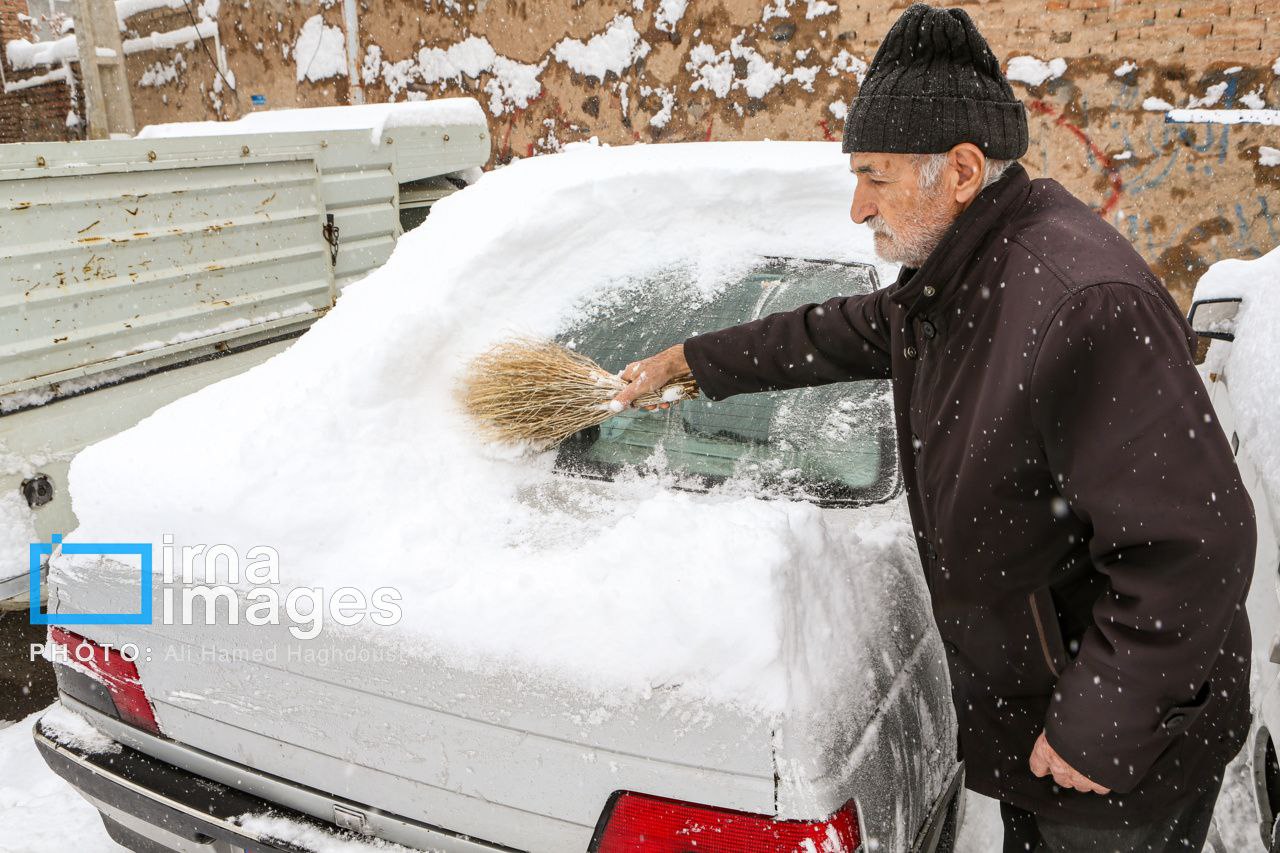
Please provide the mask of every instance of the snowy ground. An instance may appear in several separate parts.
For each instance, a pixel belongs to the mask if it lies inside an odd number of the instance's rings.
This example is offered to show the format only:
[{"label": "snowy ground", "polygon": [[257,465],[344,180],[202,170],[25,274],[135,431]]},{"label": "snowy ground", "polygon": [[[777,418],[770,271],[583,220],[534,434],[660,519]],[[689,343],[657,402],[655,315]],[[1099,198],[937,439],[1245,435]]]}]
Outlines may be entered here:
[{"label": "snowy ground", "polygon": [[0,850],[4,853],[59,853],[73,849],[79,853],[118,853],[124,850],[108,837],[95,810],[49,769],[37,752],[31,736],[31,727],[42,711],[0,730]]}]

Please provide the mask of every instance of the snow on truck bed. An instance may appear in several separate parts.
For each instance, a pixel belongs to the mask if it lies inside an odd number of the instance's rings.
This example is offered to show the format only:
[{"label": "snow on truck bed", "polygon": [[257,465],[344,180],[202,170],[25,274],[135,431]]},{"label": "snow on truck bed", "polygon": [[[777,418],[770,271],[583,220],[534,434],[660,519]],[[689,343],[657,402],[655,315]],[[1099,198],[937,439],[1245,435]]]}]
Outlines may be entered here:
[{"label": "snow on truck bed", "polygon": [[586,487],[552,472],[554,453],[525,454],[480,443],[455,401],[457,377],[471,356],[510,334],[555,334],[585,296],[625,284],[621,276],[682,268],[708,294],[766,254],[851,260],[871,258],[870,234],[847,218],[854,181],[837,143],[643,144],[614,149],[578,143],[561,154],[516,162],[437,204],[425,225],[405,235],[386,265],[345,290],[336,308],[288,350],[245,374],[222,381],[163,408],[137,426],[80,453],[69,477],[81,526],[68,541],[174,541],[276,547],[284,585],[394,587],[403,595],[403,619],[393,627],[357,626],[373,640],[387,634],[457,660],[531,667],[597,690],[645,691],[664,683],[698,696],[768,710],[796,710],[884,665],[882,644],[857,641],[860,624],[874,630],[908,598],[924,600],[905,514],[896,504],[861,513],[828,513],[807,502],[757,499],[730,488],[708,495],[672,490],[656,478],[627,477],[610,487]]},{"label": "snow on truck bed", "polygon": [[369,130],[374,144],[380,144],[385,131],[403,127],[475,126],[487,130],[487,119],[479,103],[471,97],[456,97],[417,101],[344,106],[288,109],[252,112],[234,121],[173,122],[146,126],[137,133],[137,138],[161,138],[306,131]]}]

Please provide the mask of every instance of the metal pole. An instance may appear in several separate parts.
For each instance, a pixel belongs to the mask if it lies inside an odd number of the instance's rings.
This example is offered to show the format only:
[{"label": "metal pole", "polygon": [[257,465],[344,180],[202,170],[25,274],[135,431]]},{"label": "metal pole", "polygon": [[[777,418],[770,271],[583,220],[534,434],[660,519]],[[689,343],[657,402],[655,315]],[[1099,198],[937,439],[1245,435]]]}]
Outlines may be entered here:
[{"label": "metal pole", "polygon": [[365,104],[365,98],[360,76],[361,72],[359,56],[359,27],[357,5],[357,0],[344,0],[343,4],[344,12],[344,21],[346,29],[346,47],[348,67],[349,89],[349,96],[351,104]]}]

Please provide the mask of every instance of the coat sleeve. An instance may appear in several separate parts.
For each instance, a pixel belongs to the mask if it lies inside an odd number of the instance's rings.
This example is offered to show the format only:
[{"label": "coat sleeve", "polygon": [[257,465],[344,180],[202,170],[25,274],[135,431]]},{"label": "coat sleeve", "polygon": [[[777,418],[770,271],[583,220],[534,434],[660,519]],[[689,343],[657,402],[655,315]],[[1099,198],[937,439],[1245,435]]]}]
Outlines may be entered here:
[{"label": "coat sleeve", "polygon": [[685,357],[703,395],[712,400],[720,400],[736,394],[821,385],[835,382],[890,377],[890,334],[883,304],[888,288],[866,294],[834,298],[820,304],[813,303],[738,325],[692,337],[685,342]]},{"label": "coat sleeve", "polygon": [[1061,674],[1044,724],[1047,741],[1069,764],[1095,781],[1122,793],[1130,791],[1201,706],[1224,688],[1206,682],[1236,618],[1244,618],[1244,601],[1252,575],[1256,535],[1253,508],[1191,355],[1192,334],[1170,299],[1126,283],[1089,286],[1068,298],[1046,327],[1031,373],[1031,412],[1066,511],[1090,524],[1089,556],[1110,583],[1093,607],[1093,625],[1086,630],[1076,657]]}]

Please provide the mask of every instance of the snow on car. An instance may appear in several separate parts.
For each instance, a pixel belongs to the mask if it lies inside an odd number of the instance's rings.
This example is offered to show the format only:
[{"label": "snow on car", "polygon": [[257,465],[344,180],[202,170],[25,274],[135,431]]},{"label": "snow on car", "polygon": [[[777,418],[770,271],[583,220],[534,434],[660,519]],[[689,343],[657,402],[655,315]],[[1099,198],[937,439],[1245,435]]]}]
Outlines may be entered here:
[{"label": "snow on car", "polygon": [[[458,406],[456,386],[470,358],[511,334],[553,336],[613,369],[690,334],[878,285],[869,232],[848,221],[853,179],[836,144],[758,142],[608,148],[586,144],[500,169],[440,203],[424,226],[403,236],[387,265],[346,289],[336,307],[293,346],[256,368],[173,402],[131,429],[80,452],[69,473],[79,525],[51,562],[49,607],[62,702],[121,748],[103,756],[38,723],[35,737],[47,761],[102,812],[108,831],[125,846],[182,849],[323,849],[322,839],[374,839],[414,849],[555,851],[681,849],[696,830],[698,851],[947,850],[961,806],[962,777],[945,665],[899,489],[886,387],[864,382],[626,413],[543,454],[482,443]],[[153,560],[139,597],[140,559],[102,554],[102,543],[145,543]],[[85,614],[138,614],[133,625],[77,624]]]}]

